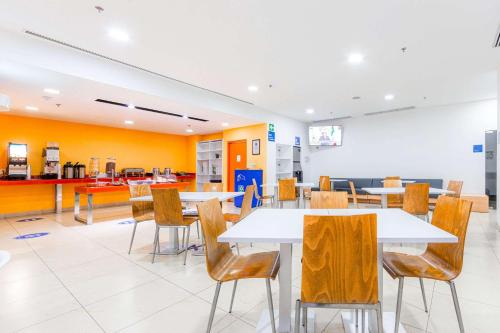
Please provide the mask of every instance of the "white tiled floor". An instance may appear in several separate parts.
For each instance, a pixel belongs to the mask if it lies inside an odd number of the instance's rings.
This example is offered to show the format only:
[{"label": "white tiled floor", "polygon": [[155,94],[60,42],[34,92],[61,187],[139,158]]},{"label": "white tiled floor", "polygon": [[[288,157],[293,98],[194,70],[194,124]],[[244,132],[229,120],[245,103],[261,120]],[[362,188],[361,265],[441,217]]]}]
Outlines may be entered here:
[{"label": "white tiled floor", "polygon": [[[155,264],[151,264],[151,246],[154,229],[153,222],[141,223],[138,227],[132,254],[127,254],[133,224],[118,224],[130,215],[128,206],[96,210],[97,222],[90,227],[73,221],[72,213],[42,215],[43,219],[35,222],[16,222],[17,218],[0,219],[0,249],[10,251],[12,260],[0,270],[0,332],[205,332],[215,284],[207,275],[204,257],[188,256],[187,266],[182,266],[183,256],[160,256]],[[467,332],[500,332],[500,236],[493,212],[489,214],[472,214],[467,237],[463,272],[456,282]],[[402,320],[408,332],[459,332],[449,288],[445,283],[425,282],[430,312],[424,313],[418,281],[408,280],[405,286]],[[254,332],[261,312],[267,306],[264,281],[248,280],[239,282],[233,313],[228,313],[232,284],[223,285],[212,332]],[[317,311],[317,332],[343,332],[339,312],[334,310]],[[384,306],[386,310],[394,310],[398,284],[385,274],[384,279]],[[300,293],[300,247],[294,250],[293,292],[295,297]],[[254,244],[254,247],[239,245],[244,253],[278,248],[273,244]],[[26,240],[13,240],[16,235],[43,231],[51,233],[44,237]],[[395,250],[417,252],[423,249],[409,246],[402,248],[397,245]],[[278,305],[278,282],[273,282],[275,309]],[[195,227],[190,238],[198,243]],[[161,240],[166,241],[168,231],[162,231]],[[234,209],[227,203],[225,211]]]}]

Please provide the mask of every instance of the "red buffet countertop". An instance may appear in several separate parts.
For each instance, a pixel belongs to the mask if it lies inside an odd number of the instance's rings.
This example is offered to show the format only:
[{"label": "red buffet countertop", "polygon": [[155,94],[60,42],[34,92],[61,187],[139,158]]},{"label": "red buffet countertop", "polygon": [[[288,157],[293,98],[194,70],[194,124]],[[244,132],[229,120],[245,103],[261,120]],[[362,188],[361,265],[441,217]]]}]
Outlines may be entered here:
[{"label": "red buffet countertop", "polygon": [[[73,184],[94,183],[96,182],[95,178],[71,179],[49,179],[33,178],[30,180],[0,180],[0,186],[13,186],[36,185],[45,185],[68,184]],[[194,173],[190,173],[182,176],[176,176],[179,182],[184,182],[189,181],[196,178]],[[122,177],[123,181],[132,180],[144,180],[149,177],[127,177],[129,178]],[[99,178],[99,182],[111,182],[111,178]],[[119,180],[118,176],[115,180]]]}]

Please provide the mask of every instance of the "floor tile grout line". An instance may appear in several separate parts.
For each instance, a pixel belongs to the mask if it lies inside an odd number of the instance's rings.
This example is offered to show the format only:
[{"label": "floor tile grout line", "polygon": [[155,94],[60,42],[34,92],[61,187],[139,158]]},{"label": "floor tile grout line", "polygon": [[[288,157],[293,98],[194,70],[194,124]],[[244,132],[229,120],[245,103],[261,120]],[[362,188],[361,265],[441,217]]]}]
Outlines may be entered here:
[{"label": "floor tile grout line", "polygon": [[[78,299],[69,289],[59,277],[55,272],[43,259],[27,240],[22,240],[27,243],[27,245],[31,248],[34,253],[61,284],[66,290],[74,299],[87,314],[96,324],[101,330],[102,332],[106,332],[105,331],[95,318],[91,315],[83,305]],[[11,224],[11,225],[15,230],[19,235],[19,232],[16,227]],[[46,321],[42,321],[41,323],[45,322]]]}]

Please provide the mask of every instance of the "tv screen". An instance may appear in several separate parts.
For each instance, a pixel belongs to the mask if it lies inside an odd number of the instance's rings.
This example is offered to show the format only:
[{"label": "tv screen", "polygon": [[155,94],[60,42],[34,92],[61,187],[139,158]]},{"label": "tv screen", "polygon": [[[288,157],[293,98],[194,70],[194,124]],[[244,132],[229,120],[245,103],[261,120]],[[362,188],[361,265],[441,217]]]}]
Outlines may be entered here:
[{"label": "tv screen", "polygon": [[310,126],[309,129],[309,144],[313,146],[342,146],[342,126]]}]

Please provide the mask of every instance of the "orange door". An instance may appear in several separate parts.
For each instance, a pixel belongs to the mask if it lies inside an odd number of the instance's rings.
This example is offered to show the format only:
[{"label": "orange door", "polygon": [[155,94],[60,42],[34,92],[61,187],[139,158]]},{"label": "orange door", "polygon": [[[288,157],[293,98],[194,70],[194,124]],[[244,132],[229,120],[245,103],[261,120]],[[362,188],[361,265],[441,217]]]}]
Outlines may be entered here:
[{"label": "orange door", "polygon": [[227,190],[231,192],[234,191],[234,186],[235,182],[234,175],[236,169],[247,169],[247,144],[246,140],[236,141],[228,142],[228,175],[227,177],[228,181],[228,185]]}]

